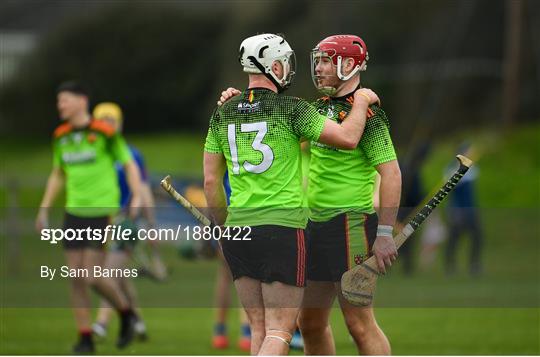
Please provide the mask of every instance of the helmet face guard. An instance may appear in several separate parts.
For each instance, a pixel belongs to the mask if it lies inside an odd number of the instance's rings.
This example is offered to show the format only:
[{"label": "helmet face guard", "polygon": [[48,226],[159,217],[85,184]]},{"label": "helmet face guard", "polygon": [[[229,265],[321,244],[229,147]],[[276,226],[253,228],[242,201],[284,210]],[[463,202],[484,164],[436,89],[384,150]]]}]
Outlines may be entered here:
[{"label": "helmet face guard", "polygon": [[[332,96],[337,92],[337,88],[333,86],[325,85],[323,83],[324,79],[336,77],[336,66],[333,64],[332,55],[320,50],[316,48],[311,51],[310,61],[311,59],[311,75],[314,86],[316,87],[318,91],[325,95]],[[317,74],[317,68],[321,62],[332,62],[332,66],[334,69],[333,73],[330,75]]]},{"label": "helmet face guard", "polygon": [[[296,69],[296,60],[294,52],[287,42],[280,36],[272,34],[262,34],[245,39],[240,46],[239,59],[245,73],[264,74],[277,87],[278,92],[282,92],[289,87],[294,77]],[[272,69],[273,65],[276,61],[281,64],[283,71],[281,78],[278,78]]]},{"label": "helmet face guard", "polygon": [[[360,37],[352,35],[338,35],[331,36],[321,41],[311,52],[311,72],[313,82],[316,88],[324,94],[332,96],[339,89],[336,87],[322,85],[321,80],[325,77],[317,73],[317,67],[321,61],[330,61],[335,69],[335,74],[340,81],[347,81],[361,71],[365,71],[367,67],[368,54],[366,45]],[[348,58],[352,59],[354,67],[348,74],[343,74],[343,68],[344,60]]]},{"label": "helmet face guard", "polygon": [[[286,89],[289,87],[296,73],[296,58],[295,54],[293,50],[292,50],[286,54],[284,58],[280,61],[283,67],[283,76],[280,81],[282,84],[282,88]],[[272,70],[271,72],[272,76],[273,74]]]}]

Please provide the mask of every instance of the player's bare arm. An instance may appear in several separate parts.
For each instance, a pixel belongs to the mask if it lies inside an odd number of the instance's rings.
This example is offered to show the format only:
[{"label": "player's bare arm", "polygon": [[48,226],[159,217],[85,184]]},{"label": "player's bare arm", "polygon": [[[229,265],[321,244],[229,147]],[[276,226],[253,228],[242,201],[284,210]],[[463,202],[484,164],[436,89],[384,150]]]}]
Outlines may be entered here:
[{"label": "player's bare arm", "polygon": [[[379,222],[379,226],[393,227],[395,223],[400,200],[401,190],[401,172],[397,160],[394,160],[378,165],[376,169],[380,175],[380,199]],[[373,253],[376,258],[378,267],[381,272],[386,273],[386,267],[391,266],[393,261],[397,258],[397,250],[390,228],[387,232],[379,228],[377,233],[377,237],[373,246]]]},{"label": "player's bare arm", "polygon": [[324,128],[318,141],[330,145],[343,149],[355,149],[363,133],[367,116],[367,112],[369,105],[379,102],[378,94],[367,88],[362,88],[354,92],[354,100],[351,111],[345,118],[343,122],[339,124],[330,119],[326,120]]},{"label": "player's bare arm", "polygon": [[145,182],[141,182],[141,187],[140,191],[141,193],[142,215],[147,221],[150,226],[155,226],[155,210],[154,212],[155,202],[154,197],[151,188],[149,184]]},{"label": "player's bare arm", "polygon": [[50,206],[54,203],[54,201],[64,186],[65,182],[65,176],[63,170],[59,167],[54,167],[51,172],[48,179],[45,191],[35,223],[35,227],[38,232],[47,227],[48,225],[48,214]]},{"label": "player's bare arm", "polygon": [[132,194],[130,202],[130,216],[133,218],[137,217],[141,206],[141,180],[139,171],[137,165],[134,160],[130,160],[124,164],[128,185]]},{"label": "player's bare arm", "polygon": [[210,213],[214,223],[221,226],[225,221],[226,217],[226,197],[222,183],[226,168],[226,161],[222,153],[217,154],[204,152],[204,190],[208,207],[211,209]]}]

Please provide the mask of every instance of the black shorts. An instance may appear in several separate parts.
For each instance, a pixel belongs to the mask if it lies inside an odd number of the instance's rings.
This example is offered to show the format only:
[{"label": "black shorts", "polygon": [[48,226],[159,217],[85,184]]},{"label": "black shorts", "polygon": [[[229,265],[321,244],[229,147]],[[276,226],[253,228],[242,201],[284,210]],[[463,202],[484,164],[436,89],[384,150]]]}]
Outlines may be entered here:
[{"label": "black shorts", "polygon": [[250,240],[235,241],[222,239],[221,244],[224,256],[229,266],[234,280],[246,276],[268,284],[275,281],[294,286],[304,287],[306,279],[305,273],[306,253],[306,247],[303,229],[272,225],[251,226]]},{"label": "black shorts", "polygon": [[309,221],[306,231],[309,239],[307,279],[315,281],[326,281],[339,282],[343,273],[351,269],[354,265],[358,265],[372,255],[371,249],[376,238],[378,219],[376,214],[366,214],[350,212],[341,214],[325,222],[317,222]]},{"label": "black shorts", "polygon": [[[100,229],[103,235],[107,226],[112,223],[109,216],[91,217],[82,217],[73,215],[66,212],[65,215],[63,228],[64,230],[69,229],[86,229],[90,226],[90,229]],[[105,236],[100,240],[90,240],[86,239],[80,240],[69,240],[63,239],[62,241],[64,249],[68,250],[81,249],[104,249],[105,245],[102,243]]]}]

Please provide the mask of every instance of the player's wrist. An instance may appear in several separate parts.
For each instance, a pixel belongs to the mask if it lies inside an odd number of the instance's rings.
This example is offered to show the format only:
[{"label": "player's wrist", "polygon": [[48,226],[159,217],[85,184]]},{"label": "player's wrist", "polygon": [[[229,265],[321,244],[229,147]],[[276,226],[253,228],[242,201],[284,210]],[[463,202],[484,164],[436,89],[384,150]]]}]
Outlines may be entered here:
[{"label": "player's wrist", "polygon": [[360,90],[356,91],[358,92],[359,98],[363,99],[361,101],[367,106],[369,106],[372,100],[370,96],[364,92]]},{"label": "player's wrist", "polygon": [[394,227],[390,225],[383,225],[379,224],[377,227],[377,237],[381,237],[380,236],[384,237],[388,237],[393,238],[393,231]]}]

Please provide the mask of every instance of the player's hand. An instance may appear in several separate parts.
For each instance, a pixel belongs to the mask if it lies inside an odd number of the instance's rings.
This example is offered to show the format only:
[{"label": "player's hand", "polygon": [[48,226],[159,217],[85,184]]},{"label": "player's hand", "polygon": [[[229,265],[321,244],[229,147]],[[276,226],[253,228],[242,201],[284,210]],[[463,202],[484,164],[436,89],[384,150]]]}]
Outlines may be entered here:
[{"label": "player's hand", "polygon": [[386,236],[378,236],[375,241],[373,245],[373,253],[376,258],[378,268],[381,273],[386,274],[386,267],[390,267],[392,264],[392,262],[396,260],[398,255],[394,239],[390,237]]},{"label": "player's hand", "polygon": [[36,216],[35,227],[36,231],[40,233],[42,229],[48,228],[49,224],[48,223],[48,208],[42,206],[39,210],[37,217]]},{"label": "player's hand", "polygon": [[130,200],[129,213],[129,218],[134,221],[136,220],[139,215],[141,208],[142,200],[140,195],[139,194],[135,194],[134,196],[133,194]]},{"label": "player's hand", "polygon": [[230,87],[223,91],[222,90],[221,96],[218,102],[217,103],[218,106],[221,106],[227,101],[233,97],[241,94],[241,91],[235,88],[231,87]]},{"label": "player's hand", "polygon": [[356,90],[354,94],[354,101],[360,101],[367,102],[368,106],[372,104],[376,104],[379,106],[381,105],[380,100],[378,96],[375,92],[368,88],[361,88],[357,90]]}]

